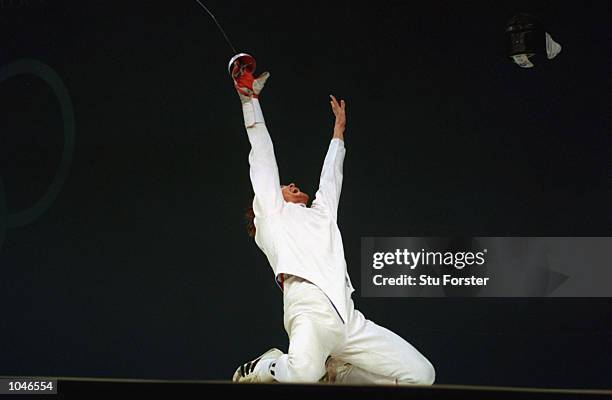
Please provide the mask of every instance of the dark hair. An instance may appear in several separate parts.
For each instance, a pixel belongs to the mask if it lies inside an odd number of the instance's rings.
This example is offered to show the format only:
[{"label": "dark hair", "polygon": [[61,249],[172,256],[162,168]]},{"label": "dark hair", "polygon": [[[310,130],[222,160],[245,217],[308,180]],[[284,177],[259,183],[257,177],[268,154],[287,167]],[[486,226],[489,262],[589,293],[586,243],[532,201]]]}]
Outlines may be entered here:
[{"label": "dark hair", "polygon": [[246,210],[245,214],[246,228],[247,232],[250,237],[255,237],[256,232],[256,228],[254,222],[255,215],[254,211],[252,207],[250,207]]}]

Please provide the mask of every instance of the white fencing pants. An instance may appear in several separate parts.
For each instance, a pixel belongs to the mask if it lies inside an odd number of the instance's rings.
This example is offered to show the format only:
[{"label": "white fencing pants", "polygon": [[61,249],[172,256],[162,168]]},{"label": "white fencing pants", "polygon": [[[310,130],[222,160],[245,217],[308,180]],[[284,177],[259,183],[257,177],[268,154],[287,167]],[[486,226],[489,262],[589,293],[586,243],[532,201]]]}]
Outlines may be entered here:
[{"label": "white fencing pants", "polygon": [[355,309],[349,293],[347,303],[349,308],[348,321],[344,324],[327,296],[314,284],[295,276],[289,276],[284,283],[284,325],[290,340],[288,353],[273,362],[270,370],[278,382],[318,382],[326,373],[325,364],[328,356],[351,364],[352,368],[337,381],[344,383],[417,384],[431,385],[436,377],[432,364],[409,343],[394,333],[366,319],[361,312]]}]

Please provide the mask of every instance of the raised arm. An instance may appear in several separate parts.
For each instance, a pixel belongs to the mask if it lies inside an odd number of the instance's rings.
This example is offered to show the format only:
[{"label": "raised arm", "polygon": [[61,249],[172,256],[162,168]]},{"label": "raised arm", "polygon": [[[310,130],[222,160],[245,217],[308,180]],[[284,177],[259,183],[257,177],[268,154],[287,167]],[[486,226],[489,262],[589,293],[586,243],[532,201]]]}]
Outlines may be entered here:
[{"label": "raised arm", "polygon": [[316,194],[312,206],[319,207],[327,208],[335,221],[337,218],[337,212],[343,180],[343,163],[346,151],[344,144],[344,133],[346,125],[345,108],[345,103],[343,99],[339,104],[334,96],[330,96],[332,110],[335,116],[335,121],[332,139],[325,157],[321,174],[319,188]]},{"label": "raised arm", "polygon": [[274,151],[273,143],[265,124],[260,104],[258,99],[254,98],[249,102],[243,104],[243,112],[248,138],[251,145],[251,150],[248,157],[250,166],[250,177],[255,196],[253,204],[254,212],[257,217],[264,217],[278,212],[283,207],[283,199],[280,186],[279,174]]},{"label": "raised arm", "polygon": [[238,59],[231,67],[231,74],[242,104],[244,122],[251,148],[249,155],[250,173],[250,178],[255,195],[253,203],[253,209],[256,217],[263,217],[279,212],[284,203],[281,191],[279,175],[272,141],[267,129],[258,97],[266,81],[270,76],[269,72],[265,72],[255,79],[247,65],[241,64]]}]

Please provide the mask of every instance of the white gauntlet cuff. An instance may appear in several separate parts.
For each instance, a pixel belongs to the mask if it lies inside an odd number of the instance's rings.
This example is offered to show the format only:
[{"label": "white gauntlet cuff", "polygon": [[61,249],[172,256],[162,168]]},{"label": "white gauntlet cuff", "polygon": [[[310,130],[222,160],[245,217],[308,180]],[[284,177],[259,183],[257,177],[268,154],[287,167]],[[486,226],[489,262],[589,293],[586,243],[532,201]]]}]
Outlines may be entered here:
[{"label": "white gauntlet cuff", "polygon": [[251,100],[242,104],[243,108],[243,112],[245,125],[248,128],[253,126],[257,123],[265,123],[262,110],[258,98],[251,98]]}]

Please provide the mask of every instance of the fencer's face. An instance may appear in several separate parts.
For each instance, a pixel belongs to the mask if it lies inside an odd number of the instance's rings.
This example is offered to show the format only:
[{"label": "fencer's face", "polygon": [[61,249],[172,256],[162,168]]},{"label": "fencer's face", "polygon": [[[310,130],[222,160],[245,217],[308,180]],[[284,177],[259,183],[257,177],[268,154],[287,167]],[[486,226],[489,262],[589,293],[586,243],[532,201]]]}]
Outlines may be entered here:
[{"label": "fencer's face", "polygon": [[288,202],[307,204],[309,197],[306,193],[300,191],[299,187],[292,183],[288,185],[281,185],[281,189],[283,196],[284,200]]}]

